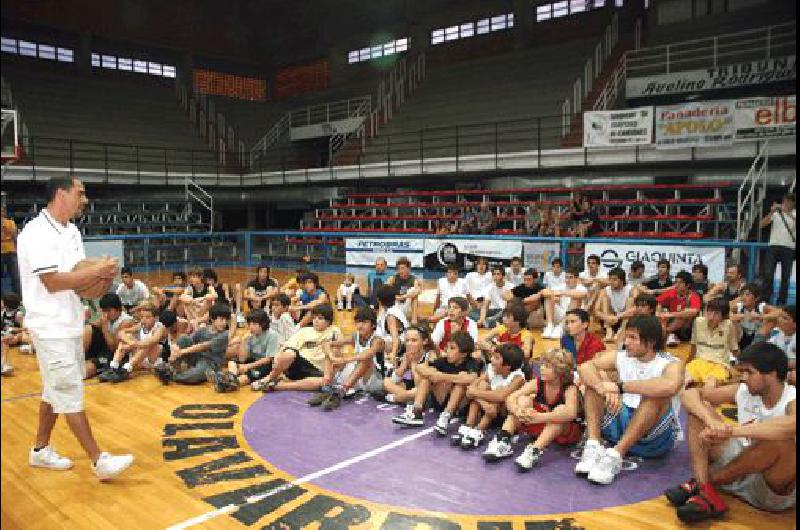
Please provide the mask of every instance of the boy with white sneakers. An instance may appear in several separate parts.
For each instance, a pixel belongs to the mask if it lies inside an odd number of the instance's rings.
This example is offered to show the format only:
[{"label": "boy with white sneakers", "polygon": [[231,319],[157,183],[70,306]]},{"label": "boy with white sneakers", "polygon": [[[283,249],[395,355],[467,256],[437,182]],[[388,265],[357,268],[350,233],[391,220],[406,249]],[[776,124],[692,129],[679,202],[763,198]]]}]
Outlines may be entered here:
[{"label": "boy with white sneakers", "polygon": [[71,430],[89,457],[95,474],[102,481],[112,479],[133,464],[133,455],[113,456],[100,450],[94,437],[84,408],[83,387],[84,354],[82,346],[83,312],[80,298],[75,292],[90,288],[101,278],[110,283],[118,271],[116,259],[105,257],[90,265],[74,271],[75,265],[86,258],[80,231],[69,220],[81,214],[88,202],[83,184],[76,177],[52,177],[46,187],[48,204],[37,216],[26,224],[18,238],[18,258],[23,300],[26,311],[25,323],[30,332],[37,355],[43,386],[38,418],[38,429],[34,446],[29,453],[29,464],[33,467],[61,470],[70,469],[73,464],[70,459],[60,456],[50,444],[51,434],[59,415],[63,413]]},{"label": "boy with white sneakers", "polygon": [[585,309],[589,294],[587,288],[581,284],[578,278],[579,274],[576,268],[572,267],[565,272],[565,288],[561,290],[545,289],[540,293],[545,300],[547,324],[541,338],[559,340],[563,334],[563,328],[562,323],[569,310],[578,308]]},{"label": "boy with white sneakers", "polygon": [[[662,329],[658,318],[653,316],[639,316],[631,319],[626,330],[625,352],[609,352],[581,365],[578,370],[582,384],[586,387],[584,400],[588,437],[581,459],[575,469],[576,475],[587,477],[590,482],[608,486],[621,471],[624,457],[629,454],[645,458],[659,458],[670,452],[681,435],[678,421],[679,395],[684,383],[684,369],[681,361],[663,351],[664,342]],[[619,383],[601,379],[601,371],[608,372],[617,370]],[[615,446],[606,449],[601,443],[601,436]]]},{"label": "boy with white sneakers", "polygon": [[473,449],[479,446],[484,439],[486,430],[490,428],[493,422],[506,414],[505,401],[514,392],[520,389],[525,382],[525,376],[521,369],[523,364],[524,358],[522,350],[519,346],[512,344],[502,344],[491,353],[490,362],[481,376],[467,388],[466,397],[469,401],[468,412],[466,422],[459,428],[458,433],[451,437],[452,444],[466,450]]},{"label": "boy with white sneakers", "polygon": [[446,434],[450,420],[462,404],[466,394],[466,389],[477,378],[482,364],[471,356],[476,347],[470,335],[463,331],[453,333],[443,356],[428,365],[423,364],[417,367],[418,382],[414,403],[408,405],[404,413],[391,419],[394,423],[408,427],[420,427],[424,425],[424,412],[430,395],[439,406],[444,408],[436,422],[435,429],[441,434]]}]

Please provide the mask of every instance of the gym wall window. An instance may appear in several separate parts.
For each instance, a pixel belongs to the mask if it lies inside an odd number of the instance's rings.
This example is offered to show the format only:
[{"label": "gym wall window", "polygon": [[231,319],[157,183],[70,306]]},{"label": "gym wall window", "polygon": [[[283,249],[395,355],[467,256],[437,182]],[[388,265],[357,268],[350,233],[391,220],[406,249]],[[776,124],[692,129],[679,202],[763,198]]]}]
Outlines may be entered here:
[{"label": "gym wall window", "polygon": [[407,51],[409,46],[410,38],[405,37],[382,44],[377,44],[357,50],[353,50],[348,53],[348,63],[352,64],[360,62],[366,61]]},{"label": "gym wall window", "polygon": [[26,40],[7,37],[3,36],[1,50],[5,53],[62,62],[74,63],[74,52],[72,49],[44,43],[38,43]]},{"label": "gym wall window", "polygon": [[502,15],[498,15],[472,22],[467,22],[443,28],[436,29],[431,32],[431,44],[436,45],[461,39],[468,38],[497,31],[513,28],[514,24],[514,13],[509,13]]},{"label": "gym wall window", "polygon": [[176,78],[176,70],[174,66],[155,62],[115,56],[115,55],[91,53],[91,66],[98,68],[111,69],[153,75],[159,77]]}]

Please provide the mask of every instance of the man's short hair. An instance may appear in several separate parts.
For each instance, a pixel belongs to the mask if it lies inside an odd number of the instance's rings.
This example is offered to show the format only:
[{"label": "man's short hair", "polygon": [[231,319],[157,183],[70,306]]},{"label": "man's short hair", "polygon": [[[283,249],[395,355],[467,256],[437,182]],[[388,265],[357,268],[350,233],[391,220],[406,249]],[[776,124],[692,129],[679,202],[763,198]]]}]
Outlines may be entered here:
[{"label": "man's short hair", "polygon": [[683,281],[686,285],[691,287],[693,284],[693,279],[690,273],[686,271],[679,271],[675,276],[675,281],[679,280]]},{"label": "man's short hair", "polygon": [[205,268],[203,271],[202,275],[204,280],[207,280],[212,279],[216,284],[219,280],[217,272],[212,268]]},{"label": "man's short hair", "polygon": [[647,307],[653,315],[657,311],[658,303],[656,297],[650,294],[640,294],[635,297],[634,302],[634,307]]},{"label": "man's short hair", "polygon": [[21,303],[21,299],[20,295],[14,292],[7,292],[2,294],[2,300],[5,307],[10,310],[16,310],[20,307]]},{"label": "man's short hair", "polygon": [[120,275],[126,275],[133,276],[133,273],[131,267],[127,266],[125,266],[120,269]]},{"label": "man's short hair", "polygon": [[711,312],[717,312],[721,314],[723,320],[729,318],[730,312],[730,305],[725,299],[720,297],[721,298],[716,298],[708,302],[705,309],[706,313]]},{"label": "man's short hair", "polygon": [[448,301],[447,305],[456,304],[462,311],[466,312],[469,308],[469,303],[467,299],[463,297],[457,296],[455,297],[451,297]]},{"label": "man's short hair", "polygon": [[451,334],[449,341],[455,343],[459,351],[463,354],[470,355],[475,349],[475,344],[473,338],[467,332],[463,331],[458,331]]},{"label": "man's short hair", "polygon": [[178,277],[179,277],[184,281],[188,280],[187,279],[187,274],[182,271],[176,271],[172,273],[173,278]]},{"label": "man's short hair", "polygon": [[329,304],[322,304],[312,308],[311,312],[312,316],[319,316],[323,318],[330,324],[332,324],[334,320],[334,312],[333,307]]},{"label": "man's short hair", "polygon": [[503,309],[502,315],[505,316],[507,315],[512,317],[514,321],[522,325],[526,322],[527,314],[524,305],[518,301],[517,303],[509,302],[504,310]]},{"label": "man's short hair", "polygon": [[563,260],[562,262],[561,258],[554,258],[551,262],[551,266],[557,264],[563,267]]},{"label": "man's short hair", "polygon": [[502,275],[505,275],[505,268],[501,265],[496,265],[491,268],[491,272],[494,273],[494,272],[498,272]]},{"label": "man's short hair", "polygon": [[291,300],[287,294],[283,293],[279,293],[273,298],[273,302],[277,302],[281,304],[283,306],[287,307],[291,305]]},{"label": "man's short hair", "polygon": [[709,270],[708,266],[702,263],[696,263],[692,268],[692,272],[701,272],[705,278],[709,277],[708,276]]},{"label": "man's short hair", "polygon": [[792,193],[787,193],[783,195],[782,199],[785,200],[791,201],[794,204],[796,202],[796,198],[794,194]]},{"label": "man's short hair", "polygon": [[100,298],[99,302],[99,306],[101,310],[106,310],[111,309],[122,310],[123,305],[121,300],[119,296],[115,293],[106,293]]},{"label": "man's short hair", "polygon": [[513,256],[510,261],[513,262],[522,262],[522,259],[518,256]]},{"label": "man's short hair", "polygon": [[728,268],[736,268],[737,272],[737,274],[742,278],[745,274],[745,270],[744,266],[740,263],[730,263],[725,267]]},{"label": "man's short hair", "polygon": [[646,269],[645,268],[645,264],[641,261],[635,261],[631,264],[630,269],[631,271],[642,270]]},{"label": "man's short hair", "polygon": [[582,323],[590,323],[590,315],[586,310],[578,308],[568,310],[565,315],[573,315],[579,318]]},{"label": "man's short hair", "polygon": [[626,275],[625,271],[621,268],[619,267],[615,267],[609,271],[608,276],[617,278],[622,281],[623,285],[626,281]]},{"label": "man's short hair", "polygon": [[300,283],[304,283],[308,281],[312,281],[314,283],[315,287],[315,288],[319,288],[320,284],[320,281],[318,275],[314,273],[309,272],[304,275],[299,279]]},{"label": "man's short hair", "polygon": [[229,305],[221,303],[212,305],[210,309],[210,321],[214,321],[218,318],[224,318],[229,319],[231,315],[231,308]]},{"label": "man's short hair", "polygon": [[391,307],[395,305],[398,292],[397,288],[395,286],[387,284],[382,284],[376,291],[376,297],[378,301],[382,306],[387,307]]},{"label": "man's short hair", "polygon": [[752,282],[747,284],[742,288],[742,292],[746,291],[751,293],[757,300],[761,298],[761,287],[756,283]]},{"label": "man's short hair", "polygon": [[790,317],[792,321],[796,322],[796,306],[794,305],[788,305],[783,307],[780,309]]},{"label": "man's short hair", "polygon": [[357,310],[354,317],[354,322],[370,322],[373,326],[377,326],[377,315],[372,308],[367,306],[368,307],[362,307]]},{"label": "man's short hair", "polygon": [[789,370],[789,363],[787,355],[779,346],[766,342],[757,342],[744,349],[740,354],[738,358],[738,365],[749,364],[757,371],[762,374],[767,374],[775,372],[779,381],[785,381]]},{"label": "man's short hair", "polygon": [[565,272],[571,274],[577,278],[578,276],[579,278],[580,273],[579,269],[575,266],[571,266],[567,268],[566,268]]},{"label": "man's short hair", "polygon": [[666,265],[669,270],[671,268],[671,264],[669,260],[667,259],[659,259],[657,263],[657,267],[658,266]]},{"label": "man's short hair", "polygon": [[269,329],[271,320],[269,315],[265,311],[258,309],[254,309],[247,314],[246,321],[248,323],[256,323],[265,331]]},{"label": "man's short hair", "polygon": [[461,272],[460,271],[460,268],[458,264],[456,263],[451,263],[447,265],[447,270],[448,272],[453,271],[457,273]]},{"label": "man's short hair", "polygon": [[538,278],[539,274],[537,270],[534,268],[528,268],[523,272],[523,276],[530,276],[534,278],[534,279]]},{"label": "man's short hair", "polygon": [[401,257],[396,260],[396,266],[404,265],[405,266],[409,268],[411,268],[411,263],[410,259],[404,256]]},{"label": "man's short hair", "polygon": [[524,352],[518,345],[509,343],[498,345],[495,351],[502,357],[503,365],[509,367],[513,371],[520,369],[524,360]]},{"label": "man's short hair", "polygon": [[587,257],[587,263],[594,261],[599,265],[601,261],[599,256],[594,254]]},{"label": "man's short hair", "polygon": [[637,331],[639,338],[642,343],[651,345],[655,351],[662,351],[664,348],[664,339],[662,326],[659,317],[648,315],[639,315],[631,318],[626,329]]},{"label": "man's short hair", "polygon": [[178,320],[177,314],[173,311],[169,310],[163,310],[159,316],[159,320],[164,327],[169,328],[176,324]]},{"label": "man's short hair", "polygon": [[64,176],[60,177],[51,177],[46,184],[46,194],[48,202],[52,202],[56,197],[58,190],[70,191],[73,187],[76,179],[72,176]]}]

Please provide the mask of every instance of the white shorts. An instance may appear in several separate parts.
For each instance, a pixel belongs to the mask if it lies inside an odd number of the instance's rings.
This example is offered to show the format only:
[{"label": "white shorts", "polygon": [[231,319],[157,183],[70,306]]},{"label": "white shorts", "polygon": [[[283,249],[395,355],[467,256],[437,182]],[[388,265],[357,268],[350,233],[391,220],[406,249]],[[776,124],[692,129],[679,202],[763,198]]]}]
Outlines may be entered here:
[{"label": "white shorts", "polygon": [[[759,509],[772,512],[779,512],[787,510],[795,506],[796,502],[796,489],[787,495],[780,495],[771,490],[762,474],[757,473],[748,475],[730,484],[719,486],[722,490],[739,498]],[[747,448],[742,438],[731,438],[724,447],[721,457],[711,466],[712,470],[719,470],[727,466]]]},{"label": "white shorts", "polygon": [[54,413],[76,413],[84,410],[83,391],[83,380],[85,376],[85,367],[82,337],[51,339],[39,338],[35,333],[31,333],[31,338],[37,353],[43,387],[41,400],[50,404]]}]

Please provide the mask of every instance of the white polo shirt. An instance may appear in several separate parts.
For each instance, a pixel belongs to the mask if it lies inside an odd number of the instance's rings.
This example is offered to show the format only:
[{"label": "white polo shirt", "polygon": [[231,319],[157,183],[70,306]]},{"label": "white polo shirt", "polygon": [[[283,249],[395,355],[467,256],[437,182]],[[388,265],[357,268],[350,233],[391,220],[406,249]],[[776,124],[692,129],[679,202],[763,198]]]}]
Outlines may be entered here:
[{"label": "white polo shirt", "polygon": [[133,287],[129,289],[124,283],[120,283],[117,288],[116,293],[120,298],[123,304],[126,305],[134,306],[146,300],[150,297],[150,292],[144,283],[137,279],[134,282]]},{"label": "white polo shirt", "polygon": [[72,289],[50,293],[38,275],[54,272],[70,272],[77,263],[86,257],[80,232],[74,224],[61,225],[44,208],[38,216],[26,224],[18,237],[18,260],[23,302],[26,309],[25,326],[41,338],[52,339],[81,337],[83,327],[83,310],[79,296]]},{"label": "white polo shirt", "polygon": [[454,285],[450,283],[447,277],[443,277],[438,280],[438,289],[440,300],[440,308],[447,308],[449,300],[454,297],[462,297],[466,298],[469,291],[466,280],[459,278],[456,281]]}]

